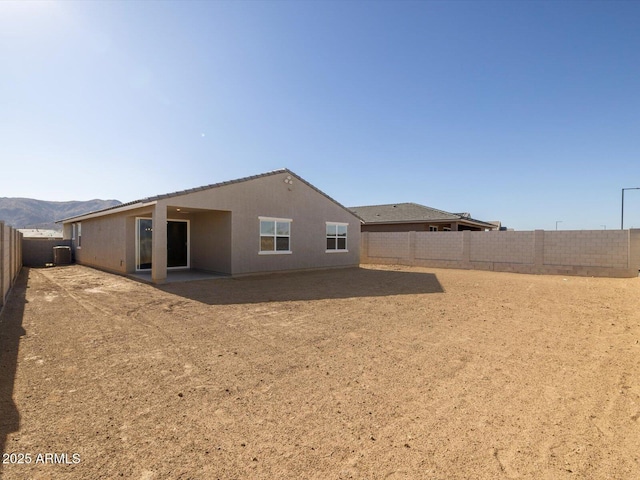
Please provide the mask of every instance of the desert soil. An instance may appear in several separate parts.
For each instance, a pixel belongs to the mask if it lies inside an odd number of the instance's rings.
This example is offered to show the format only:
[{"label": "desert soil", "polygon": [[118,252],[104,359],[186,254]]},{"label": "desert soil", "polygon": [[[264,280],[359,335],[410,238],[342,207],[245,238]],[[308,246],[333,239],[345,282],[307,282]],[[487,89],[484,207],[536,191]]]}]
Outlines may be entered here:
[{"label": "desert soil", "polygon": [[4,451],[1,475],[7,479],[435,479],[640,479],[640,279],[607,279],[377,266],[354,269],[191,282],[156,287],[80,266],[24,270],[0,319],[0,450]]}]

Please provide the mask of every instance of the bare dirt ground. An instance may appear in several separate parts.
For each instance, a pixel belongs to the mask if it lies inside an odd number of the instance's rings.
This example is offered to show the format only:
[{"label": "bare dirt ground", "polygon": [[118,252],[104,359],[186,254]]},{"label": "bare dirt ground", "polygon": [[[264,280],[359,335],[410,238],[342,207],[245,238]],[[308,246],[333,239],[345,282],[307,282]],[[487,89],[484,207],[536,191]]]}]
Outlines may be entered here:
[{"label": "bare dirt ground", "polygon": [[640,479],[640,279],[604,279],[380,266],[355,269],[173,284],[158,288],[80,266],[24,270],[0,319],[0,450],[4,450],[2,476],[7,479],[405,479]]}]

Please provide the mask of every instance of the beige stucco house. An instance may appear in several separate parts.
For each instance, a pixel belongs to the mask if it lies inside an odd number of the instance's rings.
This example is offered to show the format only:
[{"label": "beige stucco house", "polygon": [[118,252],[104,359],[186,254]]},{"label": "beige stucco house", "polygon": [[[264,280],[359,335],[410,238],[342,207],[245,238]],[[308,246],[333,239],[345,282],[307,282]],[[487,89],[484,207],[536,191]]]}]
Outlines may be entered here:
[{"label": "beige stucco house", "polygon": [[133,274],[137,272],[151,272],[152,281],[159,284],[166,281],[168,271],[174,269],[191,269],[230,275],[242,275],[255,273],[355,266],[359,264],[360,240],[360,219],[352,212],[289,170],[282,169],[264,174],[148,198],[62,220],[64,239],[71,239],[76,262],[121,274]]}]

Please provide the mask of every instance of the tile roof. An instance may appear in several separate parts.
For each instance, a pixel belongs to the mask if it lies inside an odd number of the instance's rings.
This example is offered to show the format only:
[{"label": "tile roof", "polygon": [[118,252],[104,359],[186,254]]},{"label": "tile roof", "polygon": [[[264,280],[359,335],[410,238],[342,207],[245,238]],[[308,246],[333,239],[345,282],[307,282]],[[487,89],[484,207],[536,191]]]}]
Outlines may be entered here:
[{"label": "tile roof", "polygon": [[495,225],[471,218],[469,214],[465,213],[452,213],[440,210],[414,203],[399,203],[393,204],[351,207],[350,210],[363,219],[364,223],[404,223],[417,222],[440,221],[464,221],[482,224],[488,227],[495,227]]},{"label": "tile roof", "polygon": [[354,212],[338,202],[334,199],[293,172],[286,168],[282,168],[273,171],[228,181],[221,182],[193,188],[154,196],[132,201],[103,209],[59,220],[55,223],[62,223],[88,216],[95,216],[107,214],[114,210],[120,210],[130,208],[135,208],[158,200],[175,197],[196,192],[220,187],[284,173],[288,174],[311,188],[348,212],[359,218]]}]

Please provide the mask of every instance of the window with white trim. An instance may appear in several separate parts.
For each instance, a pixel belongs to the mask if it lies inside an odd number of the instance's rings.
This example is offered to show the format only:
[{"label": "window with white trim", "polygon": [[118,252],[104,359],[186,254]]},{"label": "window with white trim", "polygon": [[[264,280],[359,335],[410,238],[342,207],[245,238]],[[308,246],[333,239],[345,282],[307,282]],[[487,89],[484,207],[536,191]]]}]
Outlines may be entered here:
[{"label": "window with white trim", "polygon": [[438,230],[438,226],[430,225],[429,226],[429,231],[431,232],[435,232],[433,231],[437,232]]},{"label": "window with white trim", "polygon": [[77,248],[81,248],[81,223],[77,223]]},{"label": "window with white trim", "polygon": [[348,224],[344,223],[326,222],[326,253],[341,252],[347,252],[347,234]]},{"label": "window with white trim", "polygon": [[292,220],[288,219],[264,217],[259,217],[260,225],[260,245],[259,254],[286,254],[291,253],[291,226]]}]

